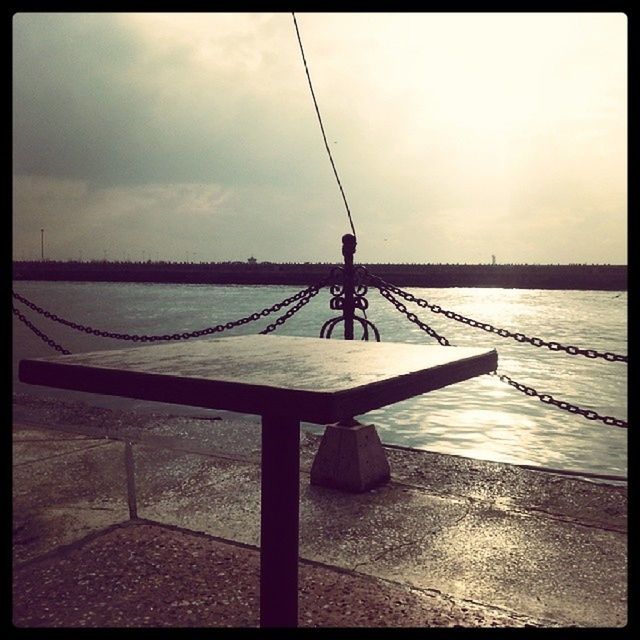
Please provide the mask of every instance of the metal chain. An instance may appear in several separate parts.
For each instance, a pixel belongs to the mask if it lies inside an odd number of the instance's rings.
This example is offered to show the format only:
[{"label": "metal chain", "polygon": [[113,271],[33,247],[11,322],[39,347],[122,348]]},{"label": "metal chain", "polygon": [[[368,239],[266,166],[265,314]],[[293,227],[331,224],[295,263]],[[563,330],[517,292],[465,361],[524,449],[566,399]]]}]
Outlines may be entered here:
[{"label": "metal chain", "polygon": [[[144,336],[105,332],[65,320],[39,307],[13,291],[14,297],[45,317],[70,327],[104,337],[111,337],[119,339],[137,341],[176,340],[205,335],[242,325],[267,315],[298,300],[296,304],[274,322],[259,333],[266,334],[274,331],[313,299],[327,283],[329,279],[324,280],[303,290],[279,303],[236,321],[194,332],[159,336]],[[498,376],[501,381],[506,383],[528,396],[537,398],[543,403],[553,405],[570,413],[581,415],[590,420],[601,420],[605,425],[627,428],[628,422],[609,416],[602,416],[593,410],[584,409],[565,401],[558,400],[549,394],[539,392],[534,388],[515,381],[510,376],[493,371],[490,375]],[[383,286],[377,285],[381,294],[412,322],[431,336],[437,339],[441,345],[450,346],[449,341],[419,319],[415,314],[408,311],[406,306],[392,295],[391,290],[409,300],[430,308],[437,306],[415,297],[397,288],[387,284],[375,276],[371,276],[373,280],[378,280]],[[72,353],[53,340],[29,321],[21,312],[12,305],[12,313],[48,345],[66,356]],[[447,314],[452,312],[436,311]]]},{"label": "metal chain", "polygon": [[537,337],[531,337],[519,332],[512,332],[505,329],[497,328],[489,323],[480,322],[451,311],[444,309],[438,305],[432,304],[427,301],[386,282],[373,274],[368,275],[379,289],[383,288],[393,292],[408,301],[413,302],[424,308],[428,309],[437,314],[442,314],[446,317],[483,330],[494,333],[502,337],[509,337],[521,343],[527,342],[537,347],[545,346],[552,351],[564,351],[571,355],[581,355],[591,359],[600,358],[610,362],[628,362],[628,356],[609,352],[602,352],[592,349],[583,349],[570,345],[566,346],[554,341],[546,341]]},{"label": "metal chain", "polygon": [[443,336],[441,336],[433,329],[419,319],[415,314],[408,311],[406,305],[405,305],[394,297],[386,287],[378,287],[381,294],[384,297],[395,306],[397,310],[404,314],[409,320],[438,341],[442,346],[450,346],[448,339]]},{"label": "metal chain", "polygon": [[501,381],[506,383],[530,397],[537,397],[542,403],[553,405],[574,414],[579,414],[590,420],[599,420],[608,425],[624,428],[628,428],[628,422],[609,416],[602,416],[593,410],[580,408],[578,406],[565,401],[558,400],[549,394],[539,392],[532,387],[517,382],[507,375],[493,371],[490,375],[498,376]]},{"label": "metal chain", "polygon": [[51,347],[57,351],[65,355],[72,353],[60,345],[53,340],[29,321],[16,307],[12,305],[12,311],[14,315],[39,337]]},{"label": "metal chain", "polygon": [[[602,416],[593,410],[581,408],[566,401],[558,400],[549,394],[540,393],[532,387],[523,384],[513,380],[510,376],[493,371],[490,375],[497,375],[501,381],[506,383],[530,397],[536,397],[541,401],[547,404],[553,405],[570,413],[581,415],[590,420],[601,420],[605,425],[627,428],[628,422],[609,416]],[[402,313],[412,322],[433,337],[436,337],[441,345],[450,346],[448,339],[439,335],[432,329],[418,318],[415,314],[408,312],[406,306],[395,298],[386,287],[379,286],[380,293],[388,300]]]},{"label": "metal chain", "polygon": [[269,315],[299,300],[303,299],[312,292],[315,296],[328,281],[328,277],[320,282],[310,286],[274,305],[237,320],[195,331],[160,335],[141,335],[109,332],[97,329],[67,320],[41,308],[16,292],[12,292],[12,296],[40,315],[76,330],[102,337],[137,342],[151,342],[187,339],[216,333],[235,328]]},{"label": "metal chain", "polygon": [[281,316],[274,322],[268,325],[263,330],[258,333],[263,334],[267,334],[274,331],[296,313],[304,306],[310,302],[312,298],[318,294],[324,284],[320,285],[321,286],[315,285],[308,288],[309,293],[295,305],[286,311],[286,313]]}]

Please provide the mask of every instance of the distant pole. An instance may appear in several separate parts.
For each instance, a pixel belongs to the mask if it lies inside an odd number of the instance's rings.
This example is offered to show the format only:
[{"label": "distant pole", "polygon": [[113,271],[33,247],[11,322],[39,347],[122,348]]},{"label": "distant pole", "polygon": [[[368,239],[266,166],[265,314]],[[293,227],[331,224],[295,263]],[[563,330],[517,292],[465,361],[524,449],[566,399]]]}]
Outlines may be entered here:
[{"label": "distant pole", "polygon": [[44,261],[44,229],[41,229],[41,260]]}]

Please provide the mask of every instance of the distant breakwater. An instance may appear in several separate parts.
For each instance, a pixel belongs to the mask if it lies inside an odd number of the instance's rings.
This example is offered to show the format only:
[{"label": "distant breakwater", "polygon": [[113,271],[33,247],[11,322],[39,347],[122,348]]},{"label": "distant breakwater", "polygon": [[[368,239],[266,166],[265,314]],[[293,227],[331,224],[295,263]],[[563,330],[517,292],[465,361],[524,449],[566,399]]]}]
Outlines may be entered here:
[{"label": "distant breakwater", "polygon": [[[124,282],[271,285],[309,285],[319,281],[328,274],[331,268],[341,265],[329,263],[218,263],[109,262],[13,261],[13,280]],[[450,264],[363,264],[371,273],[397,286],[430,287],[487,287],[537,289],[610,290],[615,291],[627,290],[627,265],[556,265],[488,264],[472,265]]]}]

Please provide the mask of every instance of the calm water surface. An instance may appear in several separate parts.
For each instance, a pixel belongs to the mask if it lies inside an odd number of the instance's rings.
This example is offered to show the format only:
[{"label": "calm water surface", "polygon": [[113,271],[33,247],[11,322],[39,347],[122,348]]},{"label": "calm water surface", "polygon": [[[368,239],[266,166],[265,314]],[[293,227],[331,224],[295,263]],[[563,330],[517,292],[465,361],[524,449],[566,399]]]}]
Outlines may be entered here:
[{"label": "calm water surface", "polygon": [[[485,375],[360,416],[362,422],[374,422],[384,442],[483,459],[624,476],[627,472],[627,431],[571,414],[528,397],[491,376]],[[115,332],[149,334],[182,333],[237,319],[281,301],[302,287],[43,282],[15,282],[14,289],[42,307],[72,321]],[[436,289],[406,288],[416,295],[442,307],[483,322],[568,345],[627,354],[627,292],[619,292],[460,288]],[[499,358],[499,371],[542,392],[603,414],[627,420],[627,366],[534,347],[463,325],[416,306],[412,311],[456,346],[496,347]],[[158,410],[162,404],[60,391],[17,382],[17,364],[20,358],[55,355],[54,351],[14,318],[14,390],[28,393],[79,399],[103,406]],[[368,318],[376,324],[384,341],[438,344],[403,316],[374,290],[369,292]],[[45,319],[19,306],[35,325],[72,352],[120,348],[134,344],[79,333]],[[317,336],[323,322],[336,314],[328,308],[330,293],[324,290],[276,332],[282,335]],[[256,333],[283,312],[223,333],[217,336]],[[171,411],[204,414],[206,410],[165,405]]]}]

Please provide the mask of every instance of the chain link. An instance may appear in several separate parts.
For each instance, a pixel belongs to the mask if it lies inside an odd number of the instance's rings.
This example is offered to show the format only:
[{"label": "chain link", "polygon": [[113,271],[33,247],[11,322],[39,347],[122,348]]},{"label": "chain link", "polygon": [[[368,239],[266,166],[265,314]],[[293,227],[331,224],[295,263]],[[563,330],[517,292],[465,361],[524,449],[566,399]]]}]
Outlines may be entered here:
[{"label": "chain link", "polygon": [[286,311],[287,312],[275,320],[276,321],[268,325],[263,330],[258,333],[263,334],[267,334],[275,330],[286,322],[291,317],[312,300],[321,290],[322,286],[313,286],[308,288],[309,293],[295,305]]},{"label": "chain link", "polygon": [[433,329],[419,319],[415,314],[408,311],[406,306],[392,295],[388,288],[383,287],[379,287],[380,294],[395,306],[397,310],[404,314],[411,322],[415,324],[429,335],[437,340],[442,346],[449,346],[450,344],[447,338],[441,336]]},{"label": "chain link", "polygon": [[390,291],[410,302],[416,303],[420,307],[427,308],[437,314],[442,314],[446,317],[483,330],[494,333],[502,337],[509,337],[521,343],[527,342],[537,347],[545,346],[552,351],[564,351],[571,355],[581,355],[590,359],[601,358],[610,362],[628,362],[628,356],[609,352],[601,352],[594,349],[583,349],[570,345],[566,346],[554,341],[546,341],[537,337],[531,337],[519,332],[512,332],[502,328],[498,328],[489,323],[480,322],[452,311],[444,309],[438,305],[432,304],[427,301],[386,282],[373,274],[367,274],[382,293],[383,289]]},{"label": "chain link", "polygon": [[624,428],[628,428],[628,422],[609,416],[602,416],[593,410],[581,408],[578,406],[562,400],[558,400],[549,394],[539,392],[534,388],[515,381],[510,376],[493,371],[490,375],[497,376],[501,381],[506,383],[530,397],[536,397],[543,403],[555,406],[574,414],[578,414],[590,420],[600,420],[606,425]]},{"label": "chain link", "polygon": [[[150,342],[188,339],[221,332],[238,327],[274,313],[298,300],[304,299],[312,293],[311,297],[315,296],[328,281],[328,277],[318,283],[310,286],[276,304],[237,320],[190,332],[159,335],[144,335],[120,333],[105,331],[70,321],[43,309],[19,294],[12,292],[12,296],[37,313],[51,320],[76,330],[102,337],[135,342]],[[279,324],[281,324],[293,315],[294,311]],[[295,306],[296,311],[304,305]]]},{"label": "chain link", "polygon": [[12,313],[33,332],[52,348],[57,351],[65,355],[69,355],[71,352],[66,349],[52,339],[30,322],[16,307],[12,305]]}]

